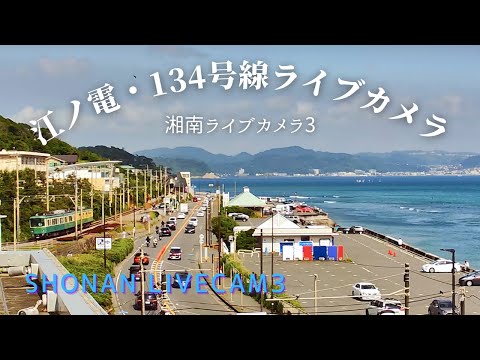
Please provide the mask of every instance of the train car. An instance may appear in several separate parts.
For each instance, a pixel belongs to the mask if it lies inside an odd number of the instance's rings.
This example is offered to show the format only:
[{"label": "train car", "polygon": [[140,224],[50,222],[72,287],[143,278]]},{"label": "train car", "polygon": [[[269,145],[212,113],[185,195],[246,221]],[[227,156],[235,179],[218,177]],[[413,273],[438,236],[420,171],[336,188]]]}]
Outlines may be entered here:
[{"label": "train car", "polygon": [[[75,210],[56,210],[51,212],[30,217],[30,227],[32,235],[36,239],[43,239],[67,234],[75,231]],[[93,222],[93,209],[83,209],[83,211],[79,210],[77,218],[78,229],[80,229],[80,223],[84,227]]]}]

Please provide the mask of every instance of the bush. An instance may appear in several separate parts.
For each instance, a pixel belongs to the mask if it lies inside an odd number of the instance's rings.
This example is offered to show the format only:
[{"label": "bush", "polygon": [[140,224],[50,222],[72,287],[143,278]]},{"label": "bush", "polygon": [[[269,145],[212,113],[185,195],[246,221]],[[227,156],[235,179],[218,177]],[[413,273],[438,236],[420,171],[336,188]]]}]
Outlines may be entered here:
[{"label": "bush", "polygon": [[124,259],[133,251],[133,239],[129,238],[122,239],[118,239],[112,242],[112,250],[107,250],[107,259],[111,261],[116,264],[120,263]]},{"label": "bush", "polygon": [[257,243],[257,238],[253,237],[252,235],[255,229],[251,229],[247,231],[242,231],[237,234],[236,243],[236,249],[239,250],[243,249],[252,250],[256,247]]},{"label": "bush", "polygon": [[225,209],[227,213],[242,213],[247,215],[250,217],[252,217],[254,215],[254,211],[251,209],[238,206],[229,206],[231,207],[226,207]]}]

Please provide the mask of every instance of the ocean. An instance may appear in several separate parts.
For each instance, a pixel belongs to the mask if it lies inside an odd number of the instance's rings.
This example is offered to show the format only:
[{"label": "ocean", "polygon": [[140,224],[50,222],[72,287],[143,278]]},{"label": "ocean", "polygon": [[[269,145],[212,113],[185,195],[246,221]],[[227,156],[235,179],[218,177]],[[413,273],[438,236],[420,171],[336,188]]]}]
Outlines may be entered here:
[{"label": "ocean", "polygon": [[238,177],[215,179],[192,179],[192,185],[196,187],[196,191],[215,191],[217,185],[223,187],[225,192],[229,192],[231,198],[243,191],[243,186],[248,186],[251,193],[257,196],[285,197],[304,202],[309,205],[317,206],[329,214],[329,217],[343,227],[359,225],[396,238],[400,238],[406,243],[450,260],[452,254],[439,250],[443,248],[455,248],[456,261],[461,262],[468,260],[471,267],[480,270],[480,176],[467,176],[371,177]]}]

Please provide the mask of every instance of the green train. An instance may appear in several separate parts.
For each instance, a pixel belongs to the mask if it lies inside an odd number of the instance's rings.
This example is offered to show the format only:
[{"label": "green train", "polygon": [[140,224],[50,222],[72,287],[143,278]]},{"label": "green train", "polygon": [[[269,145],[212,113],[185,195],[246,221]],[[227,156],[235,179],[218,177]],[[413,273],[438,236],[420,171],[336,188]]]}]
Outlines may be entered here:
[{"label": "green train", "polygon": [[[36,239],[43,239],[62,235],[76,231],[75,230],[75,210],[56,210],[51,212],[40,215],[37,215],[30,217],[30,227],[32,235]],[[78,228],[79,230],[81,223],[84,228],[85,227],[93,222],[93,209],[83,209],[83,211],[79,210],[77,218]]]}]

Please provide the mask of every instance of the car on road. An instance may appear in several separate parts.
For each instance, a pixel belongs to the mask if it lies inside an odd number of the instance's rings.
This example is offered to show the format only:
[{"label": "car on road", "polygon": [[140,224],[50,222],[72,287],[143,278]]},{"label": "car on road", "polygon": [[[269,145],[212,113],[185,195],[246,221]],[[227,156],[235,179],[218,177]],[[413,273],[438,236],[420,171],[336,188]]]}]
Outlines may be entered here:
[{"label": "car on road", "polygon": [[169,217],[168,221],[166,222],[171,221],[173,221],[175,224],[176,226],[177,222],[177,218],[175,217]]},{"label": "car on road", "polygon": [[[441,298],[437,299],[434,299],[430,304],[428,308],[428,315],[453,315],[452,303],[451,299]],[[457,312],[454,313],[457,314]]]},{"label": "car on road", "polygon": [[360,282],[355,284],[354,283],[352,290],[352,296],[361,300],[376,300],[381,299],[381,295],[380,291],[373,283],[365,282]]},{"label": "car on road", "polygon": [[[444,259],[439,259],[431,263],[422,265],[422,271],[425,272],[436,273],[434,272],[443,273],[447,273],[452,272],[452,261]],[[454,272],[458,272],[461,271],[461,266],[459,263],[455,263],[454,266]]]},{"label": "car on road", "polygon": [[196,227],[195,226],[191,224],[187,224],[187,227],[186,225],[184,233],[189,234],[195,234]]},{"label": "car on road", "polygon": [[[141,254],[140,252],[136,252],[134,256],[133,265],[140,265],[141,258]],[[148,265],[149,263],[149,258],[147,253],[144,253],[143,261],[143,265]]]},{"label": "car on road", "polygon": [[196,227],[197,225],[198,227],[198,218],[196,217],[192,217],[189,222],[189,224],[190,224]]},{"label": "car on road", "polygon": [[196,215],[198,217],[204,217],[204,212],[202,211],[198,211]]},{"label": "car on road", "polygon": [[191,288],[191,286],[192,280],[191,282],[192,276],[187,272],[176,272],[174,275],[173,280],[172,287],[176,288],[180,288],[180,284],[181,282],[182,287]]},{"label": "car on road", "polygon": [[[146,292],[144,293],[145,303],[145,310],[157,310],[158,308],[158,303],[157,294],[152,292]],[[141,310],[142,308],[142,298],[141,293],[137,293],[137,296],[136,301],[134,305],[134,309],[137,310]]]},{"label": "car on road", "polygon": [[161,235],[164,236],[171,236],[172,232],[170,228],[168,227],[162,227],[161,230]]},{"label": "car on road", "polygon": [[171,247],[168,258],[168,260],[181,260],[182,255],[182,251],[181,247]]},{"label": "car on road", "polygon": [[177,219],[185,219],[186,217],[185,213],[181,212],[177,214]]},{"label": "car on road", "polygon": [[461,277],[460,276],[459,282],[460,286],[479,286],[480,284],[480,271],[475,271],[477,272],[470,273]]},{"label": "car on road", "polygon": [[166,223],[166,227],[171,228],[169,229],[173,231],[176,230],[176,222],[169,220]]},{"label": "car on road", "polygon": [[135,278],[135,281],[140,281],[142,280],[141,275],[141,266],[139,265],[131,265],[129,269],[130,277],[130,279],[133,274]]},{"label": "car on road", "polygon": [[400,300],[386,298],[386,299],[373,300],[370,304],[366,311],[366,315],[384,315],[388,314],[399,315],[405,315],[405,310]]},{"label": "car on road", "polygon": [[349,233],[354,234],[362,234],[364,232],[364,228],[361,226],[352,226],[351,228],[350,226]]}]

